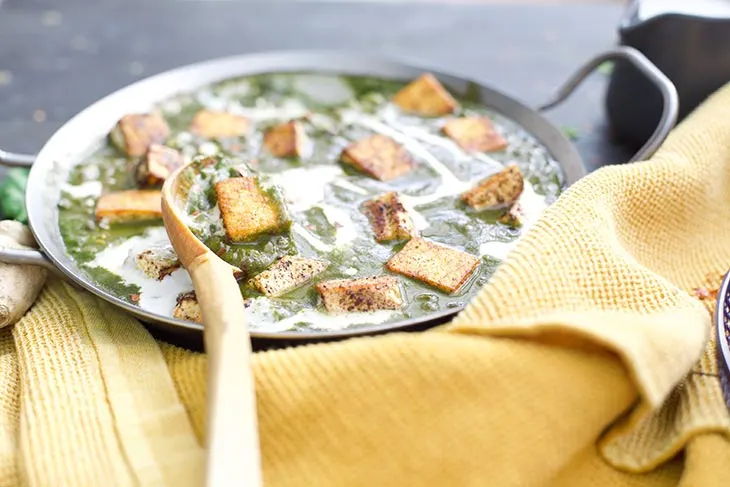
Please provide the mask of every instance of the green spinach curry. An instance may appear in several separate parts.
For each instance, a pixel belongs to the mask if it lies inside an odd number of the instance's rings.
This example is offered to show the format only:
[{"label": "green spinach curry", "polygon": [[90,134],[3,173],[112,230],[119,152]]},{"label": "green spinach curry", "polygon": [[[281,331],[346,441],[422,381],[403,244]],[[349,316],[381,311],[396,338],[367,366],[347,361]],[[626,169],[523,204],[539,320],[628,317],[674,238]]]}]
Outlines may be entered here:
[{"label": "green spinach curry", "polygon": [[170,171],[196,158],[204,166],[192,184],[188,208],[191,230],[214,252],[242,271],[239,287],[246,300],[251,329],[264,331],[340,329],[394,321],[462,307],[488,279],[524,231],[559,194],[564,186],[559,166],[540,143],[514,122],[481,105],[476,96],[455,97],[427,73],[410,83],[364,77],[298,73],[260,75],[229,80],[164,101],[148,114],[131,114],[121,120],[108,139],[72,170],[60,200],[60,228],[68,253],[96,283],[118,297],[157,314],[195,321],[200,319],[192,284],[171,248],[159,215],[159,188]]}]

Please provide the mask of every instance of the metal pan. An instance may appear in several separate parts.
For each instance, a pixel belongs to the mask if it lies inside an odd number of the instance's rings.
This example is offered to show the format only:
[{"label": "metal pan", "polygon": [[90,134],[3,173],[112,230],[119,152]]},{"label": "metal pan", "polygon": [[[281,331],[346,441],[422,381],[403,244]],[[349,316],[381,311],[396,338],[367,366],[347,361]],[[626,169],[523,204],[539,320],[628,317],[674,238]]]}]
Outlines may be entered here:
[{"label": "metal pan", "polygon": [[[72,118],[51,137],[36,156],[22,155],[0,151],[0,163],[9,166],[32,166],[27,186],[26,203],[29,225],[40,247],[41,251],[29,251],[0,248],[0,262],[40,265],[58,272],[78,285],[135,316],[163,334],[184,340],[200,340],[202,326],[149,312],[115,297],[94,283],[66,253],[59,230],[57,204],[62,186],[73,166],[98,146],[121,116],[131,112],[148,110],[157,103],[171,96],[229,78],[263,73],[304,71],[373,76],[408,81],[429,70],[456,94],[478,91],[484,104],[516,122],[538,139],[561,165],[565,184],[570,185],[585,174],[585,168],[575,148],[558,129],[539,113],[558,104],[570,95],[580,82],[604,61],[622,58],[636,65],[657,87],[662,94],[665,104],[662,119],[653,136],[633,159],[638,160],[651,155],[662,142],[676,122],[678,107],[676,91],[670,81],[640,53],[630,48],[618,48],[595,57],[584,65],[558,92],[557,97],[536,111],[493,89],[466,79],[422,67],[410,66],[373,57],[336,52],[279,52],[229,57],[191,65],[165,72],[135,83],[101,99]],[[459,308],[422,317],[368,327],[328,332],[251,333],[254,338],[293,340],[339,338],[361,334],[435,325],[449,320]]]}]

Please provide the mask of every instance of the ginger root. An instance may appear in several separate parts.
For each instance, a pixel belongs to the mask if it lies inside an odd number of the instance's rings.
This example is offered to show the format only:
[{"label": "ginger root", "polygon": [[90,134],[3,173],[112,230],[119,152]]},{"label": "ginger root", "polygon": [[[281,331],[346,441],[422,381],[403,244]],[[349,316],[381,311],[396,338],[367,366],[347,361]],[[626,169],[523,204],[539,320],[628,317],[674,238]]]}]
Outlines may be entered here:
[{"label": "ginger root", "polygon": [[[0,328],[14,324],[23,316],[32,305],[45,284],[47,273],[46,269],[38,266],[28,265],[19,265],[0,263]],[[29,229],[21,223],[10,220],[0,221],[0,247],[23,249],[38,248]]]}]

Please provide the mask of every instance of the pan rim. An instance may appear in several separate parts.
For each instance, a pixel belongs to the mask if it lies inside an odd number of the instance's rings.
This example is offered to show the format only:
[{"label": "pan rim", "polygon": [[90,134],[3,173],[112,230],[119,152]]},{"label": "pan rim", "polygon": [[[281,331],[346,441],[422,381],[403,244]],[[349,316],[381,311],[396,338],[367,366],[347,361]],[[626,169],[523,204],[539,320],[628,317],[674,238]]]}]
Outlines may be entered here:
[{"label": "pan rim", "polygon": [[[372,70],[399,73],[410,76],[417,72],[430,72],[448,84],[458,83],[477,86],[484,97],[483,104],[496,109],[503,115],[521,125],[544,145],[560,166],[567,187],[586,174],[586,169],[580,156],[574,146],[559,129],[538,112],[486,84],[453,72],[447,72],[401,58],[348,51],[326,50],[294,50],[290,51],[270,51],[222,57],[185,65],[150,76],[119,89],[95,101],[69,120],[48,139],[39,153],[28,179],[28,187],[42,187],[43,178],[53,174],[53,166],[58,159],[63,140],[108,105],[112,105],[150,87],[164,93],[155,102],[220,80],[268,72],[325,72],[347,74],[361,74],[381,77],[385,76]],[[57,197],[52,210],[45,207],[42,191],[29,191],[25,194],[29,226],[40,247],[54,266],[68,278],[86,290],[152,326],[172,327],[171,332],[186,330],[196,332],[203,332],[203,325],[150,312],[116,297],[91,281],[67,253],[64,245],[55,243],[53,232],[59,232]],[[364,325],[338,330],[270,332],[251,330],[251,338],[273,340],[324,340],[374,334],[407,329],[421,325],[441,323],[459,313],[467,304],[460,307],[413,318],[375,325]],[[202,83],[177,91],[157,86],[195,73],[204,74]],[[99,139],[93,134],[87,134],[87,147],[93,146]],[[67,157],[78,160],[85,151],[72,151]],[[48,221],[48,211],[57,216]],[[256,64],[270,67],[256,70]]]}]

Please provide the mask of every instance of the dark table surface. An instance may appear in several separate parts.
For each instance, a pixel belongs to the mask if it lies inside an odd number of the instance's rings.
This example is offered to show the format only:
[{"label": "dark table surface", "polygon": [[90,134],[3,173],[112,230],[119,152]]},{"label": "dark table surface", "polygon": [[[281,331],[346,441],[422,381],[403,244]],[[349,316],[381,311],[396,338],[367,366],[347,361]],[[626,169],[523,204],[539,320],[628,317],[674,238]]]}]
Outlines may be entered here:
[{"label": "dark table surface", "polygon": [[[540,104],[583,62],[615,42],[616,23],[622,9],[615,5],[514,6],[418,3],[367,3],[144,0],[5,0],[0,9],[0,149],[33,152],[66,120],[93,101],[133,81],[176,66],[219,56],[266,50],[317,48],[373,52],[460,74],[484,82],[533,106]],[[628,160],[631,151],[612,142],[602,109],[606,76],[597,72],[568,103],[549,114],[559,126],[578,130],[577,144],[590,169],[606,164]]]}]

